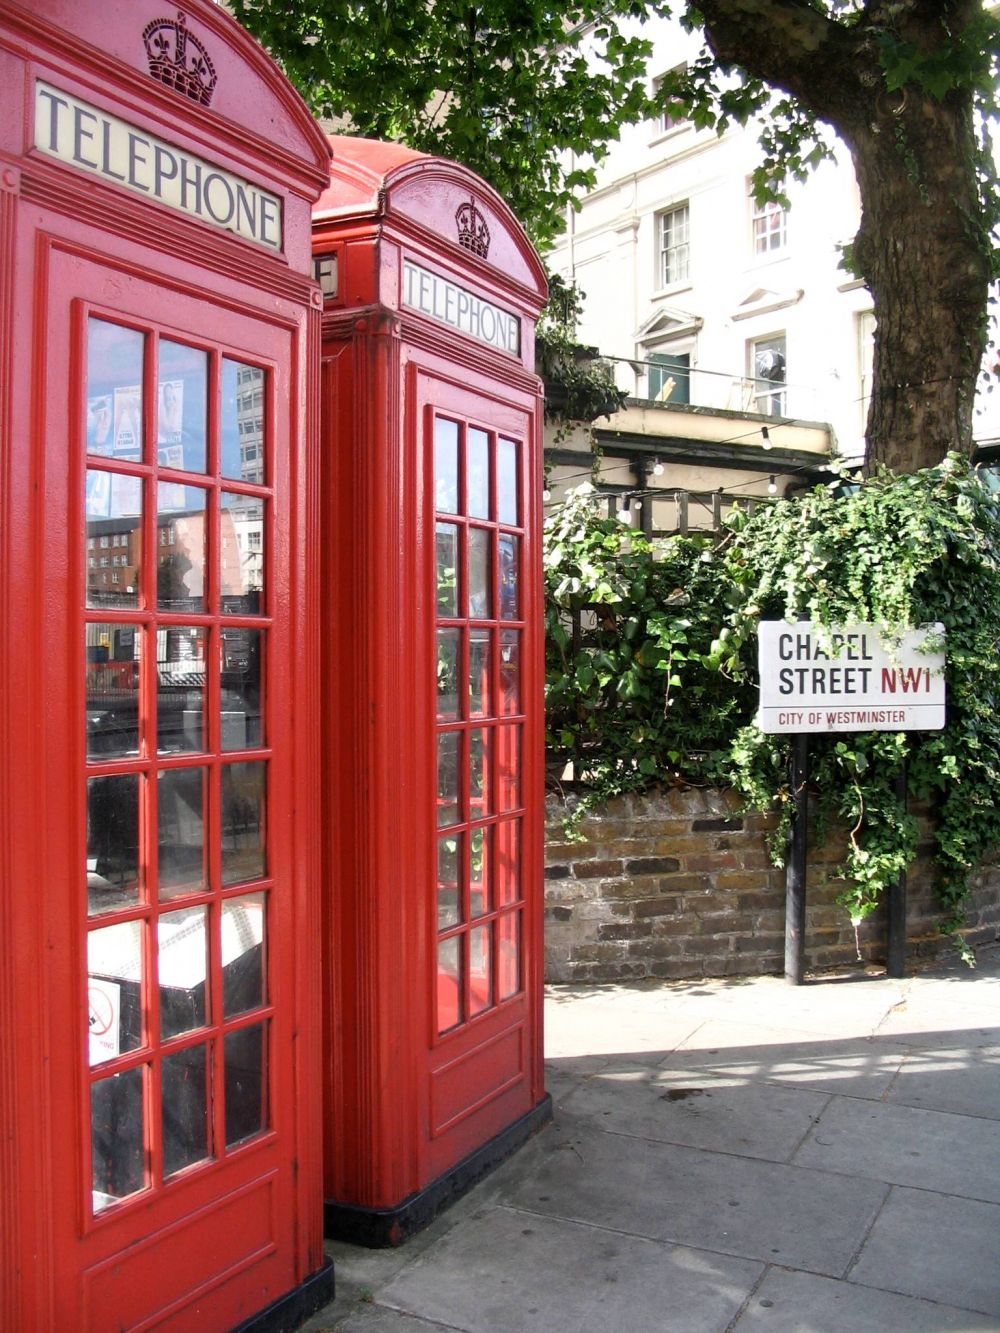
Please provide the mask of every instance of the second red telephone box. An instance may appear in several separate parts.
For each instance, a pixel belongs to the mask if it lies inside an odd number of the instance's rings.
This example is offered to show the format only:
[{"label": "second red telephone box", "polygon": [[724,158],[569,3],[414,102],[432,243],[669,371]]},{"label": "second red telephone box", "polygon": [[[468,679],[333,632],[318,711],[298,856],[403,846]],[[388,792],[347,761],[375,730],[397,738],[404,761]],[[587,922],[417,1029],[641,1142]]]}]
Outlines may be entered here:
[{"label": "second red telephone box", "polygon": [[541,555],[541,386],[533,371],[534,327],[546,293],[544,271],[522,228],[499,197],[469,170],[398,146],[339,137],[332,139],[331,185],[313,213],[314,263],[324,294],[322,387],[323,483],[320,502],[325,783],[325,1183],[327,1232],[370,1244],[398,1244],[548,1117],[541,1052],[543,769]]}]

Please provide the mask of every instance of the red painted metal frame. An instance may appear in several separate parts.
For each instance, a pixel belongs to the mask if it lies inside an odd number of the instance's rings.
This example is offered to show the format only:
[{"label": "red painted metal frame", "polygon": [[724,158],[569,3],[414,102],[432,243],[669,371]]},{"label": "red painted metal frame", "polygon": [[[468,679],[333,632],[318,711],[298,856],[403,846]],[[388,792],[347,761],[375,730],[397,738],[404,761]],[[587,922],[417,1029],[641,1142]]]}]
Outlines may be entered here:
[{"label": "red painted metal frame", "polygon": [[[318,688],[315,539],[318,294],[309,276],[309,209],[327,177],[327,148],[302,103],[262,52],[211,0],[187,0],[185,18],[210,49],[220,80],[210,109],[149,78],[142,42],[144,25],[164,16],[156,1],[0,0],[0,734],[0,1278],[0,1327],[14,1329],[142,1327],[229,1328],[307,1281],[324,1266],[320,1220],[319,992],[316,775],[320,758],[311,706]],[[215,1168],[196,1168],[175,1183],[89,1219],[84,1202],[92,1174],[79,1126],[86,1112],[85,1015],[82,990],[83,698],[80,639],[83,618],[82,459],[80,443],[84,316],[89,309],[141,327],[157,328],[268,366],[276,380],[271,415],[283,444],[275,477],[278,582],[270,591],[277,651],[270,653],[268,753],[277,775],[269,873],[285,894],[284,933],[276,931],[269,973],[278,1066],[272,1130]],[[32,149],[33,82],[38,77],[282,198],[285,251],[277,255],[47,158]],[[139,623],[148,615],[108,612],[108,619]]]},{"label": "red painted metal frame", "polygon": [[[325,1188],[329,1207],[385,1216],[377,1243],[394,1243],[406,1233],[398,1211],[430,1191],[465,1161],[544,1103],[541,1029],[543,752],[541,552],[541,388],[533,372],[534,325],[546,292],[544,272],[522,229],[500,198],[467,169],[392,145],[334,137],[331,187],[314,210],[314,255],[337,254],[339,290],[325,301],[323,324],[323,571],[325,940]],[[436,943],[435,562],[431,424],[435,409],[524,441],[521,469],[524,607],[523,684],[523,988],[518,996],[440,1037],[435,1024]],[[522,331],[519,355],[501,352],[404,306],[401,283],[405,259],[517,316]],[[483,258],[458,244],[455,210],[471,198],[489,226],[491,252]],[[508,1077],[497,1071],[518,1050]]]}]

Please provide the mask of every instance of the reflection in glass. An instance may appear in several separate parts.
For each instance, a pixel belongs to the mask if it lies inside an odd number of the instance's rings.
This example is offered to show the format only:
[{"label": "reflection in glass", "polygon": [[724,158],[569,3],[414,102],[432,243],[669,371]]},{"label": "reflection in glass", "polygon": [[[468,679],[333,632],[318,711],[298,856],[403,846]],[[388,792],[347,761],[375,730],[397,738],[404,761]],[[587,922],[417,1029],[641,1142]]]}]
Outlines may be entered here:
[{"label": "reflection in glass", "polygon": [[521,712],[520,688],[520,632],[513,630],[502,630],[500,638],[500,711],[502,715],[509,715]]},{"label": "reflection in glass", "polygon": [[438,842],[437,895],[437,928],[442,930],[459,923],[461,916],[459,868],[464,835],[458,834],[449,837],[440,838]]},{"label": "reflection in glass", "polygon": [[221,499],[219,545],[219,560],[221,607],[224,614],[247,615],[261,614],[264,609],[265,565],[264,535],[266,503],[258,497],[222,491]]},{"label": "reflection in glass", "polygon": [[461,937],[454,937],[438,943],[437,997],[438,1033],[444,1033],[464,1020],[461,989]]},{"label": "reflection in glass", "polygon": [[94,317],[88,320],[88,355],[86,432],[88,453],[141,462],[143,445],[143,420],[142,401],[144,334]]},{"label": "reflection in glass", "polygon": [[102,759],[136,755],[139,750],[139,721],[138,708],[142,633],[137,625],[105,623],[85,624],[86,664],[86,726],[88,759]]},{"label": "reflection in glass", "polygon": [[142,557],[142,480],[138,477],[89,468],[86,474],[86,604],[91,607],[129,607],[138,606]]},{"label": "reflection in glass", "polygon": [[221,631],[221,703],[220,749],[226,751],[258,747],[263,744],[262,689],[264,631],[226,626]]},{"label": "reflection in glass", "polygon": [[519,569],[518,564],[519,538],[502,533],[499,537],[499,548],[500,618],[505,619],[517,619],[519,615]]},{"label": "reflection in glass", "polygon": [[266,873],[265,840],[266,763],[262,761],[225,764],[221,771],[221,836],[222,884],[227,885],[263,877]]},{"label": "reflection in glass", "polygon": [[223,992],[223,1014],[226,1019],[261,1006],[264,1002],[265,894],[257,893],[223,901],[221,913],[221,937]]},{"label": "reflection in glass", "polygon": [[519,726],[510,725],[497,728],[498,762],[498,793],[497,810],[502,811],[514,809],[520,804],[520,752],[521,730]]},{"label": "reflection in glass", "polygon": [[201,751],[206,748],[204,733],[206,678],[206,629],[195,627],[171,626],[157,630],[157,722],[158,752],[163,753]]},{"label": "reflection in glass", "polygon": [[161,915],[157,926],[161,1038],[165,1040],[203,1026],[206,1020],[206,986],[208,971],[206,907],[199,906]]},{"label": "reflection in glass", "polygon": [[469,945],[470,957],[470,1018],[492,1006],[491,926],[487,924],[475,928],[470,931]]},{"label": "reflection in glass", "polygon": [[458,499],[458,425],[454,422],[436,418],[434,424],[435,496],[435,507],[439,512],[460,513]]},{"label": "reflection in glass", "polygon": [[181,768],[160,771],[158,778],[159,896],[161,900],[170,900],[188,894],[201,892],[206,886],[204,835],[204,807],[206,770],[202,768]]},{"label": "reflection in glass", "polygon": [[90,931],[87,938],[88,982],[88,1022],[89,1062],[91,1066],[136,1049],[142,1044],[142,983],[143,979],[142,940],[142,922],[128,921]]},{"label": "reflection in glass", "polygon": [[439,827],[456,824],[459,818],[458,803],[458,763],[460,740],[460,732],[441,732],[437,739],[437,823]]},{"label": "reflection in glass", "polygon": [[161,1065],[161,1107],[163,1138],[163,1173],[166,1177],[209,1157],[208,1076],[208,1044],[203,1044],[164,1056]]},{"label": "reflection in glass", "polygon": [[157,448],[159,465],[168,468],[204,473],[207,465],[206,442],[208,353],[165,339],[159,340],[158,351]]},{"label": "reflection in glass", "polygon": [[468,533],[468,618],[488,618],[491,614],[490,591],[490,531],[486,529],[470,527]]},{"label": "reflection in glass", "polygon": [[497,449],[497,470],[498,518],[502,524],[518,525],[517,448],[517,444],[512,440],[499,438]]},{"label": "reflection in glass", "polygon": [[442,721],[459,720],[458,682],[460,655],[460,631],[456,628],[445,628],[437,630],[437,718]]},{"label": "reflection in glass", "polygon": [[160,609],[165,611],[202,613],[205,609],[205,547],[207,491],[171,482],[159,482],[157,489],[157,529],[156,538],[157,602]]},{"label": "reflection in glass", "polygon": [[475,518],[490,519],[489,469],[489,446],[487,433],[481,430],[469,427],[467,433],[466,467],[467,479],[467,515]]},{"label": "reflection in glass", "polygon": [[469,787],[470,805],[469,818],[474,819],[493,813],[491,808],[492,796],[490,778],[490,759],[491,733],[484,730],[475,730],[469,733]]},{"label": "reflection in glass", "polygon": [[143,1094],[143,1068],[138,1067],[95,1082],[91,1090],[92,1178],[93,1211],[98,1213],[116,1201],[144,1188],[146,1184]]},{"label": "reflection in glass", "polygon": [[221,445],[221,475],[227,478],[262,485],[265,480],[265,371],[228,358],[223,358],[221,377],[222,396],[220,425]]},{"label": "reflection in glass", "polygon": [[520,991],[520,911],[500,916],[498,923],[498,962],[499,1000],[503,1001]]},{"label": "reflection in glass", "polygon": [[500,821],[496,826],[497,859],[496,864],[497,905],[501,907],[509,905],[520,899],[520,819]]},{"label": "reflection in glass", "polygon": [[88,778],[87,783],[87,854],[88,913],[96,915],[133,906],[139,901],[139,805],[140,775],[134,773]]},{"label": "reflection in glass", "polygon": [[472,717],[489,715],[491,710],[491,693],[490,684],[491,662],[491,642],[492,636],[489,630],[474,629],[470,631],[469,646],[469,712]]},{"label": "reflection in glass", "polygon": [[491,833],[488,828],[472,829],[469,836],[470,856],[470,917],[474,919],[485,914],[490,908],[490,872],[491,866],[490,855]]},{"label": "reflection in glass", "polygon": [[453,524],[437,523],[436,530],[437,601],[437,615],[444,617],[456,617],[458,613],[457,571],[458,567],[458,530]]},{"label": "reflection in glass", "polygon": [[266,1088],[266,1058],[265,1025],[257,1024],[226,1035],[224,1039],[225,1133],[227,1147],[231,1147],[252,1137],[267,1128],[268,1120]]}]

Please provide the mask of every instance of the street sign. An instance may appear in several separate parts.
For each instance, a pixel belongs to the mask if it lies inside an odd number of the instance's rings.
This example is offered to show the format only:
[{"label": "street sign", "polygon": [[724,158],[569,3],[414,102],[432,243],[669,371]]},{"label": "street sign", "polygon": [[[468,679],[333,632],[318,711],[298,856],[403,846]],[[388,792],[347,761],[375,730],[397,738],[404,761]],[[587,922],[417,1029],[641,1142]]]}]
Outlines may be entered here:
[{"label": "street sign", "polygon": [[872,623],[832,628],[807,622],[761,621],[759,628],[759,656],[760,698],[758,724],[765,733],[831,733],[835,732],[937,730],[945,723],[944,651],[926,649],[928,638],[943,636],[943,625],[936,624],[904,632],[897,641]]}]

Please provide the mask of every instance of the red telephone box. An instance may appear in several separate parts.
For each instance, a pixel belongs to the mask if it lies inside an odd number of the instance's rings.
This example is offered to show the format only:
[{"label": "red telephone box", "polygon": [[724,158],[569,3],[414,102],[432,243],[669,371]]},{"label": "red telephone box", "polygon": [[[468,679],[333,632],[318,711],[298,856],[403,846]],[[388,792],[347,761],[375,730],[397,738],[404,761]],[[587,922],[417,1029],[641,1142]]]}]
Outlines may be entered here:
[{"label": "red telephone box", "polygon": [[0,1327],[10,1330],[212,1330],[275,1327],[330,1296],[321,1230],[316,746],[315,537],[307,494],[320,313],[309,253],[310,206],[328,180],[328,147],[295,93],[257,45],[211,0],[30,0],[0,0],[0,821]]},{"label": "red telephone box", "polygon": [[327,1232],[374,1245],[398,1243],[545,1121],[551,1105],[543,1089],[541,1036],[543,755],[540,522],[542,396],[534,370],[534,325],[547,290],[542,266],[511,211],[481,179],[460,166],[392,145],[334,137],[330,187],[314,209],[313,248],[323,292],[321,560],[324,568],[321,655],[324,680],[326,1021],[325,1179]]}]

